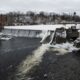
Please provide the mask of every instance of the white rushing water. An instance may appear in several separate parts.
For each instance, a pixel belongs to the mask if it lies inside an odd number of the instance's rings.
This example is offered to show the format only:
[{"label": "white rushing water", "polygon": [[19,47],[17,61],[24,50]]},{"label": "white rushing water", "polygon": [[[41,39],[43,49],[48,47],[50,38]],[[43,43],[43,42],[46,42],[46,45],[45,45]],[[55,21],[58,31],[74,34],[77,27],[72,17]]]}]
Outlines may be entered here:
[{"label": "white rushing water", "polygon": [[67,43],[57,44],[53,45],[55,44],[51,45],[49,45],[50,48],[51,46],[53,51],[58,51],[59,52],[58,55],[64,55],[65,53],[72,52],[74,50],[79,50],[80,48],[78,48],[74,46],[73,47],[73,43],[65,42]]},{"label": "white rushing water", "polygon": [[43,31],[40,35],[42,38],[41,42],[40,40],[41,43],[45,41],[48,36],[50,36],[50,31]]},{"label": "white rushing water", "polygon": [[18,37],[37,37],[40,33],[40,31],[29,30],[25,30],[15,29],[6,29],[2,30],[2,33],[5,35],[10,35]]},{"label": "white rushing water", "polygon": [[54,31],[51,36],[51,39],[49,43],[50,45],[52,43],[55,35],[55,31]]},{"label": "white rushing water", "polygon": [[27,74],[34,66],[39,65],[39,64],[42,60],[43,55],[44,55],[49,48],[47,44],[42,44],[41,46],[34,51],[33,50],[33,54],[27,57],[18,67],[18,71],[17,75],[18,75],[22,78],[24,78],[25,74]]}]

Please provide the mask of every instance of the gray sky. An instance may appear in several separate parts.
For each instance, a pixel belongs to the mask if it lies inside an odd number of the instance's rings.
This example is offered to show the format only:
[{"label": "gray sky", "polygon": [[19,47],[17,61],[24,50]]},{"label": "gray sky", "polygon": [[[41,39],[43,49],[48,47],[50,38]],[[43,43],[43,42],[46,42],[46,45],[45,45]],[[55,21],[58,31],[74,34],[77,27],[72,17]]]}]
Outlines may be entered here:
[{"label": "gray sky", "polygon": [[31,10],[36,12],[39,11],[54,12],[61,13],[66,12],[71,14],[72,13],[75,11],[78,13],[76,14],[80,14],[80,0],[1,0],[0,3],[0,12],[16,11],[23,11],[21,12],[31,11]]}]

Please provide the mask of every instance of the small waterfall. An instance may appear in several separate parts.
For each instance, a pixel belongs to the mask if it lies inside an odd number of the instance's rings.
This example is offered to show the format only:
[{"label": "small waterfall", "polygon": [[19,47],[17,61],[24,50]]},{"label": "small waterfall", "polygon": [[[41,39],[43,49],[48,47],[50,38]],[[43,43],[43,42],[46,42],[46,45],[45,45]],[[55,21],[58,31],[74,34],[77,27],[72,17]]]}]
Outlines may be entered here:
[{"label": "small waterfall", "polygon": [[[53,32],[49,34],[51,35],[46,34],[49,32],[45,33],[45,34],[42,39],[41,42],[45,42],[48,36],[51,36],[50,40],[51,41],[47,43],[49,43],[49,47],[52,47],[53,49],[53,51],[59,51],[59,55],[63,55],[66,53],[71,52],[74,50],[78,50],[78,48],[74,46],[73,42],[67,42],[67,33],[65,28],[60,28],[58,29],[57,29]],[[54,45],[54,43],[55,43],[55,44]],[[62,54],[60,54],[60,53],[61,53]]]},{"label": "small waterfall", "polygon": [[43,43],[48,37],[49,35],[50,37],[50,31],[44,31],[46,32],[41,34],[43,34],[42,39],[40,42]]},{"label": "small waterfall", "polygon": [[6,35],[10,35],[11,34],[11,30],[5,29],[1,31],[3,32],[2,33]]},{"label": "small waterfall", "polygon": [[66,42],[66,35],[67,37],[66,30],[64,28],[60,28],[58,29],[57,29],[53,31],[46,31],[43,37],[42,36],[42,40],[39,42],[44,43],[54,44],[57,43],[62,43]]},{"label": "small waterfall", "polygon": [[55,32],[56,31],[54,31],[51,36],[51,40],[50,40],[49,44],[52,44],[54,42]]},{"label": "small waterfall", "polygon": [[2,30],[2,33],[5,35],[11,35],[17,37],[35,37],[33,38],[37,37],[41,37],[39,36],[41,33],[42,32],[38,30],[34,31],[36,30],[25,30],[21,29],[23,30],[19,29],[6,29]]}]

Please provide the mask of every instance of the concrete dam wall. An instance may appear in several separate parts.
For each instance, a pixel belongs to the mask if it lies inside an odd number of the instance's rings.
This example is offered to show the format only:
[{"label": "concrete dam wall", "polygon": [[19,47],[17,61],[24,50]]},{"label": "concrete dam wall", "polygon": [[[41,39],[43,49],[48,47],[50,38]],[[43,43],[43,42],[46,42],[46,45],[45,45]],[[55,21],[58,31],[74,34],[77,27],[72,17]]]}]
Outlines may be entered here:
[{"label": "concrete dam wall", "polygon": [[39,34],[42,32],[38,30],[39,31],[33,30],[23,30],[19,29],[21,30],[17,29],[5,29],[1,32],[5,35],[9,35],[17,37],[39,37]]}]

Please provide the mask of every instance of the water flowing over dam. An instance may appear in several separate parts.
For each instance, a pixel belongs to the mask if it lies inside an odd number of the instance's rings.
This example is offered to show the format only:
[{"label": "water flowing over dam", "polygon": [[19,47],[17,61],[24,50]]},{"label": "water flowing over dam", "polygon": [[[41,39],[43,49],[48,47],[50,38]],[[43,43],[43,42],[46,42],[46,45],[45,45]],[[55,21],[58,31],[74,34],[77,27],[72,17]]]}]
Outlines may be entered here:
[{"label": "water flowing over dam", "polygon": [[2,30],[2,33],[5,35],[10,35],[14,37],[24,37],[37,38],[41,38],[41,39],[40,43],[44,44],[49,43],[51,45],[64,43],[69,42],[71,42],[77,39],[78,37],[79,39],[80,33],[80,24],[75,24],[77,25],[73,24],[69,24],[63,25],[64,24],[60,24],[56,25],[40,25],[26,26],[4,26],[4,30]]},{"label": "water flowing over dam", "polygon": [[[67,28],[72,27],[70,26],[74,24],[69,25],[71,24],[67,24],[66,26],[61,24],[59,25],[40,25],[26,26],[4,26],[4,30],[2,30],[2,34],[3,33],[6,35],[10,35],[15,36],[19,37],[17,36],[22,37],[35,37],[39,36],[40,33],[44,33],[43,36],[46,32],[46,31],[50,32],[48,31],[53,31],[57,29],[55,28],[59,28],[63,27]],[[79,29],[79,24],[78,27]]]},{"label": "water flowing over dam", "polygon": [[38,30],[39,31],[31,30],[27,30],[15,29],[17,30],[13,29],[5,29],[2,31],[5,35],[9,35],[17,37],[38,37],[38,35],[42,32]]},{"label": "water flowing over dam", "polygon": [[74,25],[76,24],[68,24],[64,25],[60,24],[61,25],[57,24],[59,25],[41,25],[27,26],[4,26],[4,30],[2,30],[2,33],[5,35],[10,35],[14,37],[30,37],[35,38],[39,38],[43,39],[39,42],[42,43],[48,43],[53,44],[60,43],[64,43],[68,41],[74,40],[78,38],[80,34],[79,30],[80,28],[80,24]]},{"label": "water flowing over dam", "polygon": [[65,50],[71,51],[75,49],[76,49],[73,44],[73,40],[74,41],[78,38],[80,37],[80,24],[75,24],[77,25],[73,24],[68,24],[64,25],[62,24],[58,24],[56,25],[40,25],[26,26],[4,26],[4,30],[1,32],[4,33],[2,34],[9,35],[17,37],[26,37],[37,38],[41,38],[41,39],[40,43],[44,44],[48,44],[51,46],[49,47],[57,48],[57,50],[64,48],[65,48]]}]

